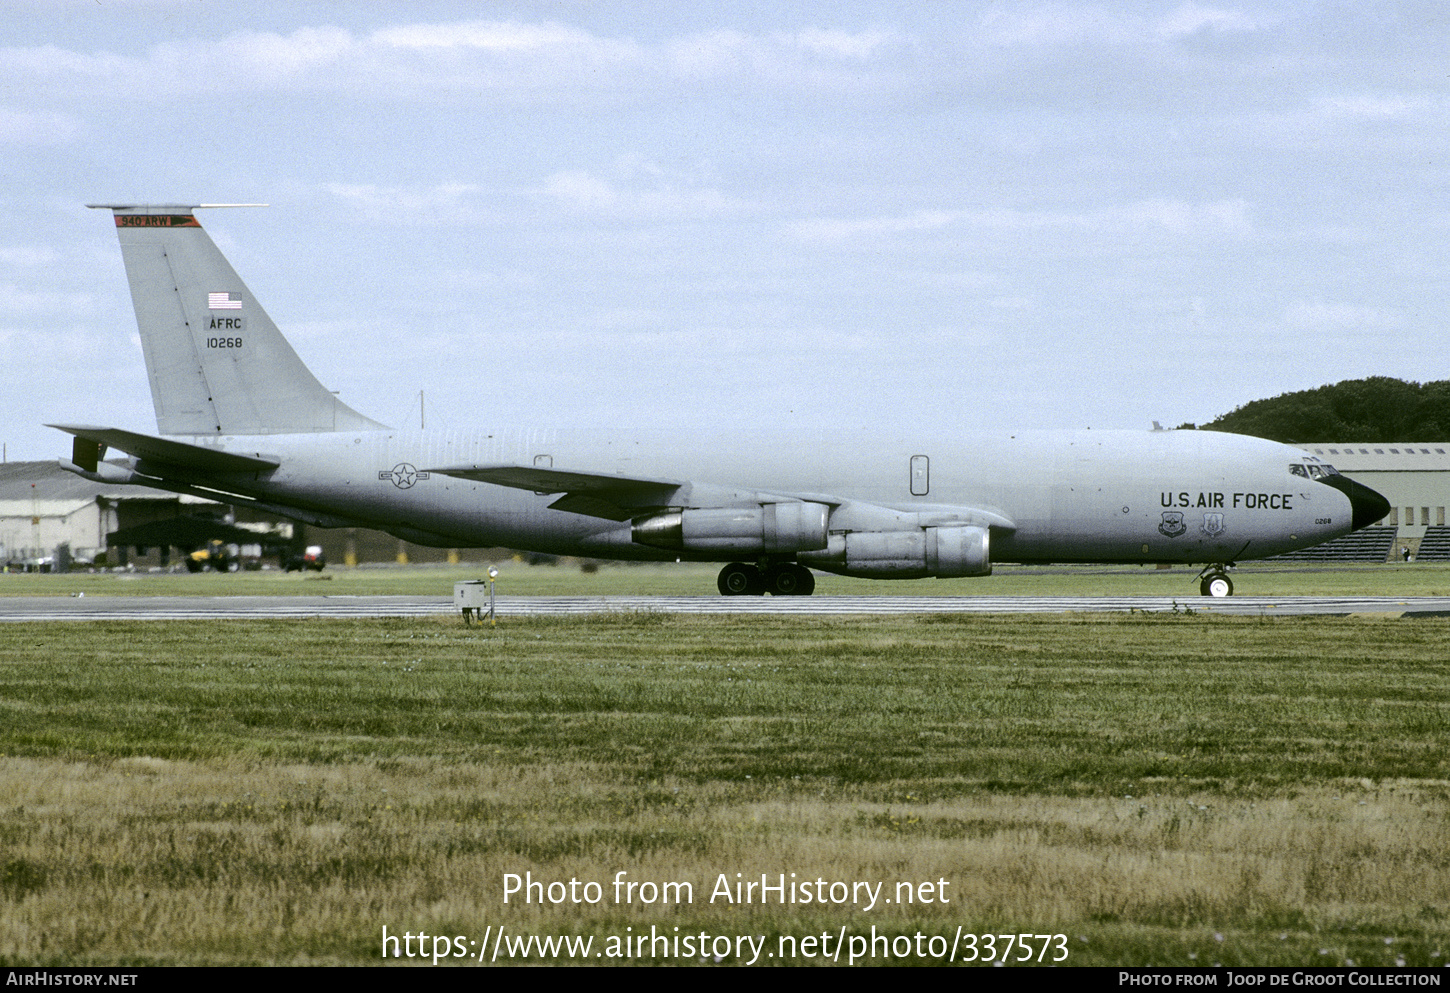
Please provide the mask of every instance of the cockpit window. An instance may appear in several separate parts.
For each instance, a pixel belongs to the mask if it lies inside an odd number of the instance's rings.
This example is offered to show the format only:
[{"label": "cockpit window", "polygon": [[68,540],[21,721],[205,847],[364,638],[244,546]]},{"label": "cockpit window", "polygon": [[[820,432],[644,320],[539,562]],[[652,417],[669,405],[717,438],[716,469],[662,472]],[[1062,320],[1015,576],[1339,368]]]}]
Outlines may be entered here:
[{"label": "cockpit window", "polygon": [[1308,473],[1305,466],[1297,464],[1291,464],[1289,467],[1291,473],[1298,476],[1307,477]]},{"label": "cockpit window", "polygon": [[1314,479],[1321,479],[1326,475],[1327,475],[1322,467],[1317,465],[1309,465],[1308,468],[1310,477]]}]

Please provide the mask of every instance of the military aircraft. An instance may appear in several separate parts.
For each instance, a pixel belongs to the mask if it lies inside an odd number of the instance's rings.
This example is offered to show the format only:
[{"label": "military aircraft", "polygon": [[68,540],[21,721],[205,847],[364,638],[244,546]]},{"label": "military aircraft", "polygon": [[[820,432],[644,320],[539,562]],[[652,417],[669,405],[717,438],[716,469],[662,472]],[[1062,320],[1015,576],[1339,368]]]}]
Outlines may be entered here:
[{"label": "military aircraft", "polygon": [[[149,374],[158,435],[87,425],[50,425],[75,436],[65,468],[94,481],[143,485],[272,512],[321,527],[375,527],[413,543],[448,548],[496,546],[609,559],[724,562],[717,584],[722,594],[810,595],[816,570],[880,579],[988,576],[994,563],[1188,563],[1205,565],[1199,586],[1204,595],[1231,595],[1230,564],[1316,545],[1379,520],[1390,512],[1386,499],[1302,450],[1265,440],[1206,431],[976,431],[953,410],[919,410],[882,420],[876,432],[773,437],[725,430],[715,437],[693,437],[669,429],[628,435],[527,425],[487,427],[474,433],[406,431],[384,426],[347,406],[315,378],[196,220],[195,205],[103,205],[114,215]],[[129,457],[102,461],[111,448]]]}]

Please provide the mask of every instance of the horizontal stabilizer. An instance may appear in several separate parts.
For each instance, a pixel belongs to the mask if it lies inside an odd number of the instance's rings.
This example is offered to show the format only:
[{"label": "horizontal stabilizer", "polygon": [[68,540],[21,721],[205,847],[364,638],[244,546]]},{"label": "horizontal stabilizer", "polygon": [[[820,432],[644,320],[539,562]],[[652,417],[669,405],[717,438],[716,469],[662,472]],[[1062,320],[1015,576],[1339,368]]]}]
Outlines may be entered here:
[{"label": "horizontal stabilizer", "polygon": [[172,465],[210,473],[252,473],[270,471],[280,464],[278,459],[258,454],[247,455],[107,427],[50,424],[45,426],[56,428],[101,448],[112,448],[144,460]]},{"label": "horizontal stabilizer", "polygon": [[474,466],[431,468],[429,472],[546,494],[561,493],[565,495],[550,505],[553,509],[618,521],[626,520],[639,514],[641,510],[667,506],[684,483],[678,481],[627,477],[619,475],[570,471],[535,466],[513,465]]}]

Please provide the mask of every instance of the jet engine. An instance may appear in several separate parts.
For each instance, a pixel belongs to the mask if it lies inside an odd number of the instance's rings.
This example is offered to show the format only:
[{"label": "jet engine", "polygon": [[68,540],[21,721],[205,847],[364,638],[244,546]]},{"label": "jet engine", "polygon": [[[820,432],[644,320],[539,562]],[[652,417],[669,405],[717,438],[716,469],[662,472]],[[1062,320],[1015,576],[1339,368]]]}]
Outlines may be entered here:
[{"label": "jet engine", "polygon": [[831,535],[825,550],[798,555],[801,564],[847,575],[868,578],[900,578],[985,576],[991,573],[988,528],[974,526],[940,526],[898,531],[856,532]]},{"label": "jet engine", "polygon": [[828,505],[812,502],[763,503],[752,507],[685,509],[662,514],[636,521],[632,529],[632,540],[637,543],[668,549],[743,555],[759,553],[793,553],[827,548]]}]

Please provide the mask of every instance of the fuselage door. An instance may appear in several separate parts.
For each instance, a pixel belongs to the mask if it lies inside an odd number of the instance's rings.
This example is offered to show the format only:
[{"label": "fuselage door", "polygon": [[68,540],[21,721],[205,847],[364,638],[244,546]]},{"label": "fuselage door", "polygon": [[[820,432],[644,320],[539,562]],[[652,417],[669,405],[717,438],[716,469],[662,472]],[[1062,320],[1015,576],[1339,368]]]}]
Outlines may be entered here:
[{"label": "fuselage door", "polygon": [[926,496],[929,491],[929,457],[924,455],[913,455],[910,460],[910,493],[915,496]]}]

